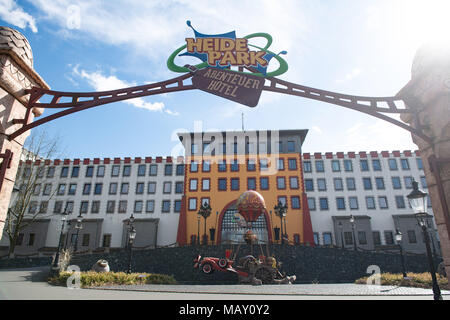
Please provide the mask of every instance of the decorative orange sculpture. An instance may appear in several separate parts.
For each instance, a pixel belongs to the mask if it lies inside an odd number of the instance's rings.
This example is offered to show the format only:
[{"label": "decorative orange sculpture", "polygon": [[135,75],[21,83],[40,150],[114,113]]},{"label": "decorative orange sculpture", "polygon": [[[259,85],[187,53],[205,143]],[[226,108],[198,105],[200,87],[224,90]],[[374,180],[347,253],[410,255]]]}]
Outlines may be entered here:
[{"label": "decorative orange sculpture", "polygon": [[263,197],[257,192],[252,190],[249,190],[240,195],[236,203],[238,212],[242,215],[247,222],[252,222],[256,221],[260,214],[266,210],[265,202]]}]

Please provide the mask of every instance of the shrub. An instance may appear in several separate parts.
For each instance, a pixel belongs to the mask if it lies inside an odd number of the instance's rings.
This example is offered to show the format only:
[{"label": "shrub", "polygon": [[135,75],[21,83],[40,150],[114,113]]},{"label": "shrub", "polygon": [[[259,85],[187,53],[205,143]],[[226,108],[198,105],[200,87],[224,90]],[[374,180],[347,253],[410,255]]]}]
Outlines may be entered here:
[{"label": "shrub", "polygon": [[[164,284],[176,284],[176,281],[173,276],[161,274],[135,273],[128,274],[124,272],[111,272],[99,273],[91,271],[80,272],[80,282],[82,288],[115,285],[121,285]],[[74,273],[62,271],[59,275],[48,280],[50,284],[66,286],[67,279]]]},{"label": "shrub", "polygon": [[[428,288],[432,288],[432,279],[430,273],[407,273],[407,277],[411,279],[404,279],[402,274],[380,273],[381,279],[381,285],[401,286],[410,287]],[[438,284],[441,289],[449,289],[448,279],[437,274],[436,275]],[[364,278],[357,279],[354,283],[361,284],[366,284],[368,277],[362,277]]]}]

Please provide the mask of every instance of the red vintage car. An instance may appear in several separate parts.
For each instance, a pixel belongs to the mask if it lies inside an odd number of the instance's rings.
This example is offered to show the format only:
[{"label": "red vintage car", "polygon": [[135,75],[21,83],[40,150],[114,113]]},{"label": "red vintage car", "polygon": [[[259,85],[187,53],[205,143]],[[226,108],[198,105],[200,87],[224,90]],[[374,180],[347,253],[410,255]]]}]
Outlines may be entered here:
[{"label": "red vintage car", "polygon": [[194,258],[194,268],[198,268],[202,270],[203,273],[208,274],[212,274],[215,270],[223,272],[231,272],[243,277],[248,277],[250,273],[235,268],[232,266],[234,261],[227,258],[206,257],[202,258],[199,254],[195,260]]}]

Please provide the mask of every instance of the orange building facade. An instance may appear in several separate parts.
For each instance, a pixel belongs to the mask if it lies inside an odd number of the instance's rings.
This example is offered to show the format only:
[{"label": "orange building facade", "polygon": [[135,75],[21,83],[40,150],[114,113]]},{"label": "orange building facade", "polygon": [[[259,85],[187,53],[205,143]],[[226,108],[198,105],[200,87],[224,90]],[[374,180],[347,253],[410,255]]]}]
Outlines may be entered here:
[{"label": "orange building facade", "polygon": [[[185,149],[185,184],[177,236],[177,242],[181,245],[201,243],[215,244],[243,242],[243,217],[237,212],[236,202],[240,195],[248,190],[254,190],[261,194],[266,204],[266,209],[252,225],[252,229],[261,243],[280,243],[282,233],[286,235],[290,244],[313,243],[313,234],[303,181],[301,148],[308,130],[282,130],[278,131],[205,132],[183,133],[179,137]],[[280,202],[287,206],[286,216],[282,219],[275,214],[274,206]],[[210,216],[206,219],[199,215],[200,206],[206,202],[212,208]]]}]

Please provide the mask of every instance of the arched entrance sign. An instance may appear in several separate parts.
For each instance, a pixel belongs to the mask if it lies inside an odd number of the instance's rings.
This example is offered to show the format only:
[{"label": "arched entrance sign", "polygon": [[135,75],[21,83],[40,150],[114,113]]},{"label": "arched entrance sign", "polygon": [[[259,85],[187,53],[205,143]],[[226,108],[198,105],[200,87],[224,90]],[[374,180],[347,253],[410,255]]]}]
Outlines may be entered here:
[{"label": "arched entrance sign", "polygon": [[[376,97],[356,96],[318,89],[285,81],[275,77],[287,71],[288,64],[280,55],[288,53],[282,50],[278,55],[268,49],[272,42],[272,37],[265,33],[256,33],[240,38],[236,37],[235,31],[227,33],[215,35],[202,34],[193,29],[189,20],[187,25],[194,30],[195,38],[187,38],[185,44],[173,52],[169,57],[167,65],[170,70],[184,74],[174,78],[156,83],[108,91],[96,92],[67,92],[48,90],[36,87],[24,91],[30,96],[26,112],[23,118],[12,120],[13,124],[19,124],[18,128],[7,136],[8,140],[12,140],[28,130],[53,120],[70,114],[106,104],[141,97],[197,89],[252,107],[257,105],[262,91],[269,91],[321,101],[358,111],[389,122],[411,132],[427,142],[431,142],[431,138],[422,131],[420,126],[412,126],[388,116],[387,114],[410,114],[418,125],[417,114],[405,108],[401,97]],[[62,110],[31,122],[30,117],[33,108],[63,109]],[[203,62],[194,66],[189,65],[179,66],[174,63],[177,56],[188,56],[200,59]],[[252,39],[259,37],[266,39],[265,47],[260,47],[249,43]],[[8,162],[3,160],[0,170],[0,189]],[[278,67],[275,71],[269,72],[268,67],[270,61],[277,61]],[[50,102],[39,102],[40,98]]]}]

